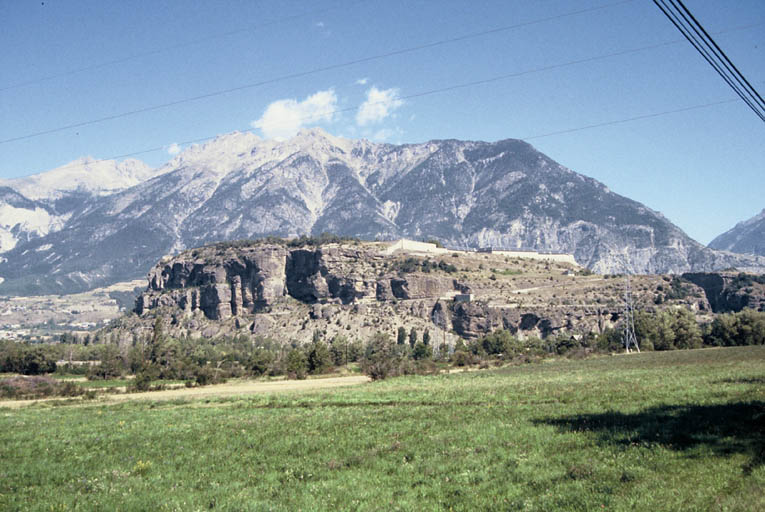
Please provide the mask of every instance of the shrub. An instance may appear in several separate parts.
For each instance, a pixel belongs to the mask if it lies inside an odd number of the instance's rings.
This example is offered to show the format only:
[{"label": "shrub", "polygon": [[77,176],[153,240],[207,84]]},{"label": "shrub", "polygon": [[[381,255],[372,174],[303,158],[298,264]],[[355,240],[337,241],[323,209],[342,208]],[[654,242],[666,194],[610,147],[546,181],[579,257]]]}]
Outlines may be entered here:
[{"label": "shrub", "polygon": [[468,366],[473,364],[473,356],[469,352],[460,350],[461,351],[455,351],[452,356],[451,361],[455,366],[462,367]]},{"label": "shrub", "polygon": [[222,383],[226,381],[221,372],[216,369],[209,366],[204,366],[196,369],[195,381],[197,385],[202,386]]},{"label": "shrub", "polygon": [[392,374],[397,362],[394,356],[391,342],[387,334],[378,332],[373,337],[368,344],[362,364],[362,371],[374,380],[381,380],[386,378]]},{"label": "shrub", "polygon": [[289,378],[294,379],[305,379],[308,368],[308,364],[306,356],[302,350],[294,349],[288,353],[286,360],[286,365],[285,370]]},{"label": "shrub", "polygon": [[75,383],[66,381],[61,382],[46,376],[19,376],[0,380],[0,397],[4,398],[21,399],[30,399],[56,396],[69,397],[93,394],[87,391]]},{"label": "shrub", "polygon": [[258,347],[251,355],[248,366],[251,373],[256,376],[260,376],[266,373],[273,361],[273,355],[268,351],[262,348]]},{"label": "shrub", "polygon": [[432,348],[428,345],[427,345],[422,341],[416,343],[414,348],[412,351],[412,355],[413,359],[417,360],[421,360],[428,359],[432,358]]},{"label": "shrub", "polygon": [[132,382],[128,387],[128,392],[147,391],[151,390],[151,384],[158,376],[158,372],[155,367],[148,365],[141,368],[136,374]]}]

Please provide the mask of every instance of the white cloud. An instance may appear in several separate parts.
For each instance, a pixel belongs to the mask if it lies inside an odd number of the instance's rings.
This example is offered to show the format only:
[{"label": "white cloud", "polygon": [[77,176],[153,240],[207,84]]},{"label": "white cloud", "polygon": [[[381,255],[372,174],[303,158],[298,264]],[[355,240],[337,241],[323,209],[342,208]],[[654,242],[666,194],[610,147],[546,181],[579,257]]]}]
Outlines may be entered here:
[{"label": "white cloud", "polygon": [[387,140],[395,134],[394,130],[384,128],[377,131],[371,136],[371,140],[376,141],[383,141]]},{"label": "white cloud", "polygon": [[284,139],[293,136],[303,127],[322,122],[331,122],[337,109],[337,97],[333,89],[319,91],[300,102],[294,99],[286,99],[278,100],[269,104],[260,118],[250,123],[253,127],[261,130],[265,138]]},{"label": "white cloud", "polygon": [[367,91],[367,99],[361,106],[358,111],[356,117],[357,124],[361,126],[366,126],[370,124],[377,123],[389,116],[397,109],[403,105],[403,101],[399,96],[399,90],[394,88],[383,90],[373,87]]},{"label": "white cloud", "polygon": [[165,149],[169,155],[176,155],[181,152],[182,148],[176,143],[173,143]]},{"label": "white cloud", "polygon": [[361,78],[355,81],[355,84],[360,85],[365,85],[368,83],[369,79],[370,78],[365,77],[363,78]]}]

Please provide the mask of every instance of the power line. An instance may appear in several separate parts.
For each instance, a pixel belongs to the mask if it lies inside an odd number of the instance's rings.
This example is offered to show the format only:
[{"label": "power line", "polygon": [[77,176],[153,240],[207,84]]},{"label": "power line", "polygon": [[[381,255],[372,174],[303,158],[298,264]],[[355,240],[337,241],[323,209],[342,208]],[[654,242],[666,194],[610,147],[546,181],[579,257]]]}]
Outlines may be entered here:
[{"label": "power line", "polygon": [[[660,8],[675,26],[708,62],[723,79],[739,96],[761,119],[765,120],[755,104],[746,95],[741,89],[739,85],[741,82],[730,76],[729,69],[724,69],[717,60],[720,57],[710,52],[709,47],[705,47],[698,41],[697,37],[700,33],[694,26],[687,27],[688,20],[684,16],[682,12],[671,12],[666,9],[666,3],[662,1],[662,6],[654,0]],[[735,83],[737,80],[739,84]],[[695,37],[693,32],[696,33]]]},{"label": "power line", "polygon": [[[307,16],[333,11],[342,8],[338,6],[312,10],[265,22],[255,25],[225,32],[214,34],[180,43],[122,57],[45,76],[23,82],[0,87],[0,92],[23,87],[34,84],[76,74],[94,70],[146,57],[157,55],[169,51],[187,47],[214,40],[223,38],[242,33],[256,31],[266,27],[281,24]],[[347,5],[349,6],[370,1],[368,0],[357,0]]]},{"label": "power line", "polygon": [[528,26],[595,11],[631,2],[635,0],[621,0],[619,1],[539,19],[495,28],[440,40],[424,44],[352,60],[268,79],[164,103],[123,112],[103,117],[56,127],[6,139],[0,140],[0,144],[29,139],[74,128],[78,128],[139,114],[163,109],[178,105],[280,82],[373,61],[464,41]]},{"label": "power line", "polygon": [[[397,99],[403,100],[412,99],[491,83],[507,79],[566,67],[658,48],[678,44],[683,40],[674,40],[636,48],[613,52],[591,57],[526,70],[429,90],[402,96]],[[520,140],[531,140],[570,133],[657,117],[736,102],[735,98],[646,114],[550,132],[520,138]],[[95,160],[96,162],[127,158],[165,150],[170,144],[154,147]],[[310,121],[327,114],[333,115],[358,110],[362,105],[356,105],[316,115],[299,118],[301,122]],[[174,143],[180,145],[185,145],[209,141],[220,134],[216,134]],[[757,23],[730,28],[716,33],[722,33],[747,29],[764,24]],[[73,162],[58,168],[80,165]],[[249,126],[238,130],[243,131],[251,130]]]},{"label": "power line", "polygon": [[671,114],[684,112],[706,108],[714,106],[737,102],[737,98],[695,105],[676,109],[668,110],[621,119],[592,124],[569,129],[562,130],[540,134],[522,138],[522,140],[530,140],[575,132],[602,127],[610,126],[620,124],[641,120],[658,117]]},{"label": "power line", "polygon": [[[715,106],[737,102],[737,98],[689,106],[677,109],[660,111],[637,116],[619,119],[600,123],[585,125],[568,129],[520,138],[518,139],[525,141],[597,128],[626,123],[634,121],[652,118]],[[128,158],[150,153],[166,150],[171,144],[150,148],[100,159],[93,159],[90,163]],[[209,136],[173,143],[179,145],[186,145],[210,141],[221,134],[217,134]],[[339,113],[360,109],[360,105],[355,106],[329,112],[333,115]],[[76,161],[59,167],[59,169],[73,167],[81,164]],[[302,117],[300,121],[307,121],[317,116]],[[424,96],[425,92],[420,94],[400,98],[405,99],[417,96]],[[246,127],[237,131],[248,131],[251,127]],[[442,90],[432,92],[442,92]]]},{"label": "power line", "polygon": [[712,44],[716,50],[724,59],[727,64],[731,67],[734,74],[741,80],[742,80],[745,86],[759,101],[759,105],[765,109],[765,101],[738,69],[714,40],[686,7],[681,0],[677,0],[678,3],[691,19],[693,22],[702,32],[707,41]]},{"label": "power line", "polygon": [[757,91],[741,73],[709,34],[687,8],[681,0],[653,0],[656,5],[691,44],[723,79],[763,122],[765,122],[765,102]]}]

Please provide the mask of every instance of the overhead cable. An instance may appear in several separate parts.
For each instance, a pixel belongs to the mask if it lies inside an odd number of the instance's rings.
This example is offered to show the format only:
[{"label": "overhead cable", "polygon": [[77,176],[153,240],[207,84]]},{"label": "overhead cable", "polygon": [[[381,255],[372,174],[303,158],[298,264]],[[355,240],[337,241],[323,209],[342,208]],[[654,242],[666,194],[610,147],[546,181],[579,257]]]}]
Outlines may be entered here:
[{"label": "overhead cable", "polygon": [[635,0],[621,0],[615,2],[516,24],[504,26],[445,39],[410,47],[330,65],[285,75],[203,94],[114,114],[102,117],[56,127],[0,140],[0,144],[24,140],[72,129],[104,122],[139,114],[163,109],[178,105],[272,84],[292,79],[299,78],[364,63],[383,59],[464,41],[532,25],[603,9],[631,2]]},{"label": "overhead cable", "polygon": [[759,93],[743,75],[709,34],[687,8],[681,0],[653,0],[656,5],[663,13],[710,65],[763,122],[765,122],[765,102]]},{"label": "overhead cable", "polygon": [[[241,33],[256,31],[269,26],[281,24],[307,16],[333,11],[341,8],[341,6],[316,9],[260,23],[256,25],[241,28],[186,41],[172,45],[157,48],[147,51],[109,60],[56,73],[21,82],[0,87],[0,92],[18,88],[59,78],[102,68],[160,54],[169,51],[187,47],[213,40],[227,37]],[[347,5],[342,5],[343,8],[369,0],[357,0]]]}]

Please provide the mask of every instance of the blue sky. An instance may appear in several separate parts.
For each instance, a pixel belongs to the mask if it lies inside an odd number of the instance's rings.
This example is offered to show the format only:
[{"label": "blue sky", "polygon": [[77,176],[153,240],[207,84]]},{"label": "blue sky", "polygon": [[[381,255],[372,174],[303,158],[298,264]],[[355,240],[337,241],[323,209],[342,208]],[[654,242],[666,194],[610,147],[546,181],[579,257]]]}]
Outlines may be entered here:
[{"label": "blue sky", "polygon": [[[301,126],[317,125],[336,135],[400,143],[449,138],[491,141],[521,137],[565,166],[601,181],[613,190],[657,209],[702,244],[765,207],[765,125],[745,106],[649,0],[558,0],[412,1],[333,0],[324,2],[260,1],[179,2],[175,1],[0,1],[0,142],[52,130],[56,132],[0,143],[0,178],[23,176],[51,169],[86,155],[104,159],[161,147],[135,156],[153,166],[164,164],[183,143],[237,130],[284,137]],[[685,0],[690,9],[762,95],[765,91],[765,3],[760,0]],[[706,107],[593,128],[584,127],[710,104]],[[203,98],[130,115],[126,113],[210,94]],[[59,128],[112,116],[116,118],[67,129]]]}]

